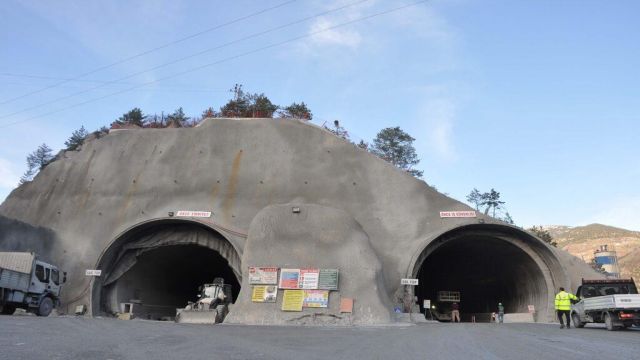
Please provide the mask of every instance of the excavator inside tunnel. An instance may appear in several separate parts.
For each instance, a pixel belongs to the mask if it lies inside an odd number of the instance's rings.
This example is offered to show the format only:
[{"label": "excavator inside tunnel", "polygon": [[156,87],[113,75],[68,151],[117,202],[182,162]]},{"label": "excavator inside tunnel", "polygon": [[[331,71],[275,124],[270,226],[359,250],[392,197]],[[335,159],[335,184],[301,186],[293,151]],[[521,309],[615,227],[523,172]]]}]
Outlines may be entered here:
[{"label": "excavator inside tunnel", "polygon": [[177,308],[184,308],[188,302],[197,301],[200,287],[213,282],[217,278],[222,278],[226,284],[231,284],[233,303],[240,292],[240,284],[236,269],[239,263],[239,257],[231,245],[218,233],[199,225],[169,223],[137,230],[125,236],[111,246],[105,257],[105,274],[100,284],[94,285],[94,296],[98,295],[100,314],[114,314],[127,312],[126,305],[137,318],[160,320],[171,320],[175,317]]},{"label": "excavator inside tunnel", "polygon": [[417,270],[419,286],[415,289],[423,314],[425,310],[422,306],[424,298],[431,300],[431,312],[437,320],[450,321],[450,314],[453,300],[441,298],[445,292],[459,292],[459,304],[461,321],[491,322],[491,313],[498,311],[498,303],[503,303],[506,313],[528,313],[531,305],[539,312],[546,313],[550,289],[545,274],[543,262],[535,261],[533,249],[528,249],[524,243],[511,241],[508,237],[481,231],[468,231],[450,235],[435,241],[423,253],[423,259]]}]

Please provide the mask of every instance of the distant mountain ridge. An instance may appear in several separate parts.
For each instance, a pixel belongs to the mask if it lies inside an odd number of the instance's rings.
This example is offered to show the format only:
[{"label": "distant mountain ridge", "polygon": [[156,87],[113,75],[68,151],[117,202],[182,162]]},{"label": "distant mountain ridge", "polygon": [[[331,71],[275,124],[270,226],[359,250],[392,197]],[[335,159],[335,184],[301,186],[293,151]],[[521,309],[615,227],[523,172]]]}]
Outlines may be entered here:
[{"label": "distant mountain ridge", "polygon": [[618,256],[618,260],[621,270],[622,276],[627,277],[632,276],[636,281],[640,281],[640,232],[599,224],[589,224],[591,225],[573,227],[562,225],[551,225],[543,226],[551,235],[558,244],[558,248],[564,249],[573,255],[583,259],[586,262],[590,262],[596,249],[599,249],[601,245],[608,245],[609,250],[615,250]]}]

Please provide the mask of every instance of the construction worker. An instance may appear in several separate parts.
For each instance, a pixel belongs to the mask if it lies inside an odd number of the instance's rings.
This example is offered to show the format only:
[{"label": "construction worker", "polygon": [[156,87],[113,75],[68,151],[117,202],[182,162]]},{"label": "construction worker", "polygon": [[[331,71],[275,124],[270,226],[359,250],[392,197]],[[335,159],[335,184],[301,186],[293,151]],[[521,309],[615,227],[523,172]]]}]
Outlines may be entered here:
[{"label": "construction worker", "polygon": [[555,297],[555,307],[560,324],[561,329],[565,327],[563,320],[563,314],[566,320],[566,326],[568,330],[571,326],[570,325],[570,320],[571,300],[579,300],[576,296],[570,293],[567,293],[563,287],[559,287],[559,293]]},{"label": "construction worker", "polygon": [[504,319],[504,307],[502,303],[498,303],[498,321],[499,323],[503,323]]},{"label": "construction worker", "polygon": [[456,301],[452,305],[452,310],[451,314],[452,322],[456,322],[456,319],[459,324],[460,320],[459,305]]}]

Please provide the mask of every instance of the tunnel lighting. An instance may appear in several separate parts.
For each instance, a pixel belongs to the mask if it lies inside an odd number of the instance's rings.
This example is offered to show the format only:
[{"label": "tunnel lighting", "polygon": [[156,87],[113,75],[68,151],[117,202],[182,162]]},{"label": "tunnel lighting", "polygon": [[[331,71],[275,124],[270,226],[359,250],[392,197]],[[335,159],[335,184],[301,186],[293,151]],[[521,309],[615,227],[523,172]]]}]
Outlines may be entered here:
[{"label": "tunnel lighting", "polygon": [[297,214],[301,212],[300,207],[292,207],[292,213],[293,213]]}]

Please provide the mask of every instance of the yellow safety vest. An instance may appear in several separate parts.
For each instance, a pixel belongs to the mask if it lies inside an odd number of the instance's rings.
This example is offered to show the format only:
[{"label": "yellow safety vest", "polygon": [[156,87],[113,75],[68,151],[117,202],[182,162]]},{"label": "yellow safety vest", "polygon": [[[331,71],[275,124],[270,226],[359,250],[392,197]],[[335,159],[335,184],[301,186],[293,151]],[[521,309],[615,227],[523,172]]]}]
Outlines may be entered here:
[{"label": "yellow safety vest", "polygon": [[566,291],[561,291],[556,295],[555,300],[555,309],[558,310],[571,310],[571,300],[578,300],[578,298],[574,295],[570,293],[564,292]]}]

